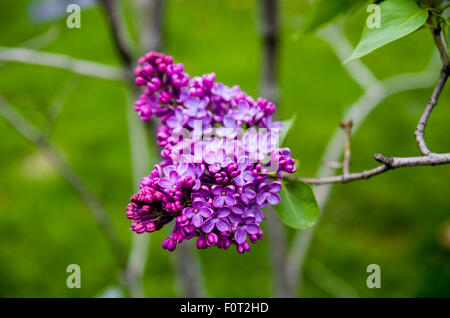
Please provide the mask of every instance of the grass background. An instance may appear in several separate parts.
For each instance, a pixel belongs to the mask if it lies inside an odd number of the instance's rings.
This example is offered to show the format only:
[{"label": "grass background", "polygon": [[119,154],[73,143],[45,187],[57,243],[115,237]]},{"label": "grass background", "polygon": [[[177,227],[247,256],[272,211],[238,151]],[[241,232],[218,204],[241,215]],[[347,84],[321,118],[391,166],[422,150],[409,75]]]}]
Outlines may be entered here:
[{"label": "grass background", "polygon": [[[450,166],[402,169],[386,173],[370,180],[335,186],[308,255],[304,280],[299,297],[331,297],[345,295],[345,288],[362,297],[450,297],[450,239],[445,235],[450,229]],[[117,282],[118,270],[106,242],[85,206],[62,178],[48,164],[42,154],[0,118],[0,297],[94,297]],[[129,222],[124,216],[129,196],[134,192],[127,130],[126,103],[125,84],[77,76],[61,70],[11,63],[0,64],[0,93],[24,116],[36,125],[47,130],[52,141],[60,147],[75,169],[106,206],[124,244],[129,248],[132,243]],[[282,0],[281,4],[280,85],[281,90],[280,117],[286,119],[297,113],[296,125],[287,143],[301,163],[300,173],[304,176],[314,175],[325,147],[344,111],[363,92],[352,80],[327,44],[313,34],[294,37],[309,9],[307,0]],[[164,22],[164,51],[185,64],[186,70],[193,75],[214,71],[218,80],[229,85],[238,84],[252,96],[258,96],[261,63],[260,10],[258,0],[167,0]],[[56,38],[40,49],[108,64],[119,65],[102,12],[96,7],[82,10],[82,29],[66,29],[64,18],[44,23],[31,23],[28,11],[30,1],[0,2],[0,46],[14,47],[53,28],[57,33]],[[424,89],[394,95],[377,107],[353,139],[353,171],[374,167],[373,153],[378,152],[390,155],[413,155],[417,153],[413,130],[432,90]],[[198,251],[209,297],[269,297],[273,290],[267,238],[254,245],[250,253],[239,255],[233,251],[210,249]],[[423,30],[383,48],[363,59],[380,79],[402,72],[424,70],[433,49],[432,38]],[[159,247],[166,232],[153,233],[144,278],[147,295],[151,297],[174,297],[179,295],[172,268],[174,255]],[[427,128],[427,143],[435,152],[446,152],[449,148],[450,89],[445,89]],[[367,264],[380,264],[382,274],[382,289],[368,289],[365,284]],[[82,289],[66,288],[66,266],[73,263],[81,265]],[[346,31],[353,43],[357,43],[365,16],[360,12],[346,20]],[[54,117],[55,103],[63,94],[62,110]],[[295,234],[287,229],[289,238]]]}]

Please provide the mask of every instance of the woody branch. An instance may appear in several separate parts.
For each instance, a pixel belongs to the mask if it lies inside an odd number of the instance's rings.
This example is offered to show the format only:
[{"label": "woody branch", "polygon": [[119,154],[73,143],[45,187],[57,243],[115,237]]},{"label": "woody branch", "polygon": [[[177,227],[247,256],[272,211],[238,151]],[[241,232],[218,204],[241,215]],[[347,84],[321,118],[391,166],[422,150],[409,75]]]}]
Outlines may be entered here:
[{"label": "woody branch", "polygon": [[431,113],[437,104],[440,95],[450,74],[450,64],[448,55],[442,37],[442,33],[440,28],[432,31],[435,42],[440,54],[442,62],[442,68],[440,77],[420,119],[415,130],[415,135],[418,147],[422,155],[415,157],[387,157],[381,154],[374,154],[375,160],[383,164],[373,169],[355,173],[349,173],[350,153],[349,129],[346,125],[341,123],[341,126],[346,133],[346,138],[345,155],[343,167],[343,174],[336,176],[316,178],[289,177],[286,179],[299,179],[307,183],[314,185],[319,185],[335,183],[345,183],[358,180],[365,179],[381,174],[389,170],[405,167],[422,166],[433,166],[446,164],[450,164],[450,153],[439,154],[430,151],[426,144],[424,137],[425,130]]}]

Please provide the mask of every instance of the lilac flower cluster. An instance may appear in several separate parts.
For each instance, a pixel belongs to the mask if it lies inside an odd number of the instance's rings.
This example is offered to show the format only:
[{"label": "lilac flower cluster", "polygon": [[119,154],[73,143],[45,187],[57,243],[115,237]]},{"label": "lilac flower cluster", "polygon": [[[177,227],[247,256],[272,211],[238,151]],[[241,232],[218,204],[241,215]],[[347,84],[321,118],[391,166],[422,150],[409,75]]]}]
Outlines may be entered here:
[{"label": "lilac flower cluster", "polygon": [[185,72],[182,64],[175,64],[172,57],[160,53],[150,52],[140,59],[135,71],[137,85],[145,87],[145,91],[135,103],[135,108],[142,120],[147,121],[154,115],[162,120],[157,130],[157,142],[161,149],[162,160],[140,184],[140,190],[132,196],[127,207],[127,217],[132,220],[131,229],[137,233],[152,232],[160,229],[166,224],[175,220],[174,228],[170,236],[162,242],[163,248],[173,251],[178,243],[188,239],[196,238],[196,244],[199,249],[215,246],[226,249],[234,244],[240,254],[250,250],[250,242],[255,243],[264,235],[259,225],[265,218],[261,209],[268,205],[277,205],[280,201],[281,183],[274,179],[283,179],[283,173],[289,174],[295,172],[295,163],[288,148],[278,148],[278,135],[282,128],[282,123],[271,121],[276,105],[262,98],[255,100],[236,86],[230,87],[215,81],[215,73],[192,78]]}]

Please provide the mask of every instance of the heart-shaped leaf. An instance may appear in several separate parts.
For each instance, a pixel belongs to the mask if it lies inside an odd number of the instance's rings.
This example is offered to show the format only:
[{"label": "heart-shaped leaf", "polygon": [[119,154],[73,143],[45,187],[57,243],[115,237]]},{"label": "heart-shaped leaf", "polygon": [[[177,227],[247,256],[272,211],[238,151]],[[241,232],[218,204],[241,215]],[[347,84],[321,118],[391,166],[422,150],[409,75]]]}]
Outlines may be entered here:
[{"label": "heart-shaped leaf", "polygon": [[311,228],[315,223],[319,215],[319,208],[312,189],[310,185],[298,180],[286,182],[282,182],[282,187],[280,193],[280,203],[274,206],[274,209],[283,223],[292,228],[299,229]]},{"label": "heart-shaped leaf", "polygon": [[413,32],[422,26],[427,21],[428,15],[427,9],[421,8],[417,5],[415,1],[409,0],[386,0],[380,4],[379,10],[380,16],[380,27],[369,28],[366,23],[359,43],[352,54],[351,57],[344,62],[345,63],[363,56],[387,44],[405,36]]}]

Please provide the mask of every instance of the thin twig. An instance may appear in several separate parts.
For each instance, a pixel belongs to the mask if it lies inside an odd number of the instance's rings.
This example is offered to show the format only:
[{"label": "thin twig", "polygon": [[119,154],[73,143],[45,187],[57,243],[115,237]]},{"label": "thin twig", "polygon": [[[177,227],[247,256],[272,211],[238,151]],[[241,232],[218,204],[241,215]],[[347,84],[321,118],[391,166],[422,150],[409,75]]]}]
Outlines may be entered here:
[{"label": "thin twig", "polygon": [[406,167],[421,166],[433,166],[446,164],[450,163],[450,153],[440,154],[432,153],[426,156],[412,157],[386,157],[380,154],[375,154],[374,157],[377,161],[386,165],[391,169]]},{"label": "thin twig", "polygon": [[412,157],[386,157],[380,154],[374,154],[375,159],[384,164],[373,169],[357,173],[343,174],[343,175],[319,178],[285,177],[288,179],[297,179],[313,185],[322,185],[336,183],[347,183],[353,181],[364,179],[367,179],[385,172],[391,169],[406,167],[421,166],[433,166],[446,164],[450,164],[450,153],[442,154],[433,154],[435,153],[426,156]]},{"label": "thin twig", "polygon": [[140,36],[140,46],[144,51],[148,51],[152,50],[157,51],[161,50],[163,46],[163,32],[164,4],[165,6],[164,0],[135,0],[137,6],[136,15],[140,16],[140,20],[139,29],[141,33]]},{"label": "thin twig", "polygon": [[[375,159],[380,162],[384,163],[384,165],[371,170],[349,174],[348,171],[348,162],[346,167],[346,161],[349,160],[349,137],[346,138],[344,169],[343,175],[337,176],[318,178],[296,178],[308,183],[316,185],[320,185],[334,183],[345,183],[357,180],[366,179],[384,172],[388,170],[402,167],[423,166],[428,165],[432,166],[446,164],[450,163],[450,153],[438,154],[431,152],[426,145],[424,138],[424,132],[430,115],[435,106],[449,76],[445,67],[441,72],[440,78],[427,105],[416,129],[415,134],[418,146],[423,156],[417,157],[385,157],[380,154],[375,154]],[[346,130],[346,125],[341,123],[341,127]],[[347,136],[349,133],[345,131]]]},{"label": "thin twig", "polygon": [[442,29],[443,28],[439,27],[438,28],[431,30],[434,41],[437,48],[440,54],[441,59],[443,67],[447,69],[448,72],[450,67],[450,62],[448,54],[447,49],[444,43],[445,40],[442,35]]},{"label": "thin twig", "polygon": [[128,68],[132,68],[133,59],[131,51],[128,47],[124,35],[121,31],[120,25],[120,21],[116,10],[115,9],[115,4],[110,0],[99,0],[103,9],[105,16],[108,21],[116,48],[124,65]]},{"label": "thin twig", "polygon": [[78,59],[73,58],[69,56],[61,54],[42,52],[32,50],[24,48],[9,48],[0,46],[0,61],[15,62],[37,65],[58,68],[70,71],[81,75],[99,78],[109,80],[123,80],[124,74],[123,69],[116,67],[95,62]]},{"label": "thin twig", "polygon": [[261,0],[261,7],[262,13],[261,22],[263,45],[262,76],[262,91],[264,92],[264,96],[273,102],[278,102],[278,89],[277,80],[279,40],[279,28],[278,5],[277,0]]},{"label": "thin twig", "polygon": [[301,180],[312,185],[322,185],[336,183],[347,183],[352,181],[371,178],[371,177],[387,171],[389,167],[387,165],[383,165],[376,168],[357,173],[353,173],[345,174],[337,176],[333,176],[320,178],[312,178],[290,177],[285,177],[289,180],[294,180],[296,179]]},{"label": "thin twig", "polygon": [[441,74],[438,83],[435,88],[431,97],[428,102],[426,107],[419,121],[415,131],[415,135],[418,147],[422,154],[426,156],[432,152],[428,148],[424,139],[424,134],[427,123],[432,111],[436,105],[439,97],[448,78],[450,69],[444,67],[441,72]]},{"label": "thin twig", "polygon": [[344,130],[345,136],[345,148],[344,155],[343,168],[343,172],[344,176],[348,175],[350,173],[351,153],[351,129],[353,125],[353,121],[349,119],[349,121],[345,123],[341,121],[340,123],[340,127]]}]

